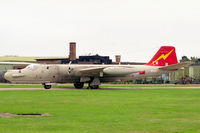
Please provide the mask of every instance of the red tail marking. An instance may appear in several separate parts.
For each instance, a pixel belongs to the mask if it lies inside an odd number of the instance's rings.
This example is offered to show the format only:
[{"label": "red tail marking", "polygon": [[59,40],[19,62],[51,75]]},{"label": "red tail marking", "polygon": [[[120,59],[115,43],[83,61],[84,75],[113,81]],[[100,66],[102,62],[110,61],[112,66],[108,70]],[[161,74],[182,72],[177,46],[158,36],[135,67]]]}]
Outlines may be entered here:
[{"label": "red tail marking", "polygon": [[154,66],[165,66],[169,65],[176,64],[178,63],[175,50],[175,47],[169,46],[162,46],[154,56],[149,63],[145,64],[147,65]]}]

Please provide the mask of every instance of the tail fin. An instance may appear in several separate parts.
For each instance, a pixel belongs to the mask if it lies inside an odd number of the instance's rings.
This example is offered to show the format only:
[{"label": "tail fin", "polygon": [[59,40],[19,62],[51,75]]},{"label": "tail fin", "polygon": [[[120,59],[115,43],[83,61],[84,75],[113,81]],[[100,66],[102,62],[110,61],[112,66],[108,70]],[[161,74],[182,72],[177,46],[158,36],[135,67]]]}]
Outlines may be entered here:
[{"label": "tail fin", "polygon": [[150,61],[150,62],[145,65],[156,66],[166,66],[176,64],[178,63],[176,54],[175,49],[175,47],[171,46],[162,46]]}]

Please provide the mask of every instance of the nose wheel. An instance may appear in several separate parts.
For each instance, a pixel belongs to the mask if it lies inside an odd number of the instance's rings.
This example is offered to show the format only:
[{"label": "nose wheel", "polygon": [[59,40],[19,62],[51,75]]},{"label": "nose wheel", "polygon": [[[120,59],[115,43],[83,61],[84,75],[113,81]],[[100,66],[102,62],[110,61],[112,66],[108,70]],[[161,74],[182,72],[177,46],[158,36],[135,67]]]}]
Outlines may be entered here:
[{"label": "nose wheel", "polygon": [[51,89],[52,86],[50,85],[43,84],[44,88],[47,89]]}]

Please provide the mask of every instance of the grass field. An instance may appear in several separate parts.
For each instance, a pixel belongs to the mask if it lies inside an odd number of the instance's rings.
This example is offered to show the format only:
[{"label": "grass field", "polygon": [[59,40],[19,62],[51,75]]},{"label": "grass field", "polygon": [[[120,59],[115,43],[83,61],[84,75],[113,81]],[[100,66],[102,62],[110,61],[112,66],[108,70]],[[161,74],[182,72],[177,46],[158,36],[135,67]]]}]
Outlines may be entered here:
[{"label": "grass field", "polygon": [[[192,84],[182,85],[166,84],[103,84],[99,86],[102,88],[109,87],[113,88],[111,87],[123,87],[121,88],[128,87],[200,87],[200,84]],[[0,88],[42,88],[44,87],[40,84],[27,84],[29,85],[25,84],[0,84]],[[59,84],[57,85],[53,85],[52,88],[74,88],[73,84]],[[85,88],[89,85],[85,84]]]},{"label": "grass field", "polygon": [[139,90],[40,90],[18,91],[0,91],[0,113],[48,113],[53,116],[35,117],[24,117],[20,116],[8,118],[0,118],[0,133],[184,133],[195,133],[200,132],[200,89],[153,89]]}]

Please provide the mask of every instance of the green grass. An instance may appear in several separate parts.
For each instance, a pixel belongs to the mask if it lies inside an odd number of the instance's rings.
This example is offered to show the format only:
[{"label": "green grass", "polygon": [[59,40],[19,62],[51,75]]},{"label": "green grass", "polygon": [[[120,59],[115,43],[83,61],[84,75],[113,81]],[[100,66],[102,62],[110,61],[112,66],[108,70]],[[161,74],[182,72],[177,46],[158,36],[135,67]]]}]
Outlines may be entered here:
[{"label": "green grass", "polygon": [[49,113],[54,116],[38,117],[24,117],[0,118],[0,133],[195,133],[200,132],[200,89],[149,89],[145,90],[41,90],[19,91],[0,91],[0,113],[10,112],[11,113]]},{"label": "green grass", "polygon": [[200,84],[185,84],[187,85],[181,84],[177,85],[173,84],[104,84],[100,86],[105,87],[200,87]]},{"label": "green grass", "polygon": [[[104,84],[100,85],[101,88],[112,87],[110,88],[115,87],[200,87],[200,84],[194,84],[182,85],[166,84]],[[40,84],[0,84],[0,88],[42,88],[44,87]],[[73,84],[60,84],[56,85],[51,86],[54,88],[74,88]],[[84,87],[85,87],[86,89],[87,85],[86,83]]]}]

